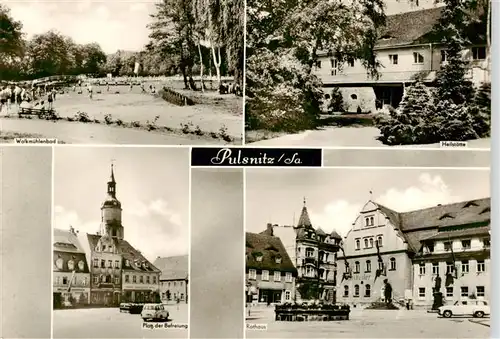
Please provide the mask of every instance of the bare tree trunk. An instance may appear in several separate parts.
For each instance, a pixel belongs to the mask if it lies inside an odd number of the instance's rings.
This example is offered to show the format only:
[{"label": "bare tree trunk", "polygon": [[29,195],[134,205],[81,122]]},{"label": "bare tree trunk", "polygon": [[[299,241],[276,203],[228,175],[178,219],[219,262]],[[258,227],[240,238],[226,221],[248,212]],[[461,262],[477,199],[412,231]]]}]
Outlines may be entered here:
[{"label": "bare tree trunk", "polygon": [[221,64],[220,47],[218,47],[218,56],[216,55],[215,48],[212,43],[212,45],[211,47],[214,61],[214,65],[216,69],[217,77],[217,88],[220,88],[221,82],[221,73],[220,68]]},{"label": "bare tree trunk", "polygon": [[200,60],[200,76],[201,90],[203,93],[205,88],[204,85],[203,79],[204,71],[203,58],[202,54],[201,45],[202,44],[198,43],[198,48]]}]

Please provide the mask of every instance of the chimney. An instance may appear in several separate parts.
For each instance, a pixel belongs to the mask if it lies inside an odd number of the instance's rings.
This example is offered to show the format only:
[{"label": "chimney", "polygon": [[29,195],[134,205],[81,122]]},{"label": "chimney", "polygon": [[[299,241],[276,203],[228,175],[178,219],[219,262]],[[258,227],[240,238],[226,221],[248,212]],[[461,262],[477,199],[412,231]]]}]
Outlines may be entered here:
[{"label": "chimney", "polygon": [[270,222],[269,224],[268,222],[266,231],[267,235],[272,236],[273,236],[273,226]]}]

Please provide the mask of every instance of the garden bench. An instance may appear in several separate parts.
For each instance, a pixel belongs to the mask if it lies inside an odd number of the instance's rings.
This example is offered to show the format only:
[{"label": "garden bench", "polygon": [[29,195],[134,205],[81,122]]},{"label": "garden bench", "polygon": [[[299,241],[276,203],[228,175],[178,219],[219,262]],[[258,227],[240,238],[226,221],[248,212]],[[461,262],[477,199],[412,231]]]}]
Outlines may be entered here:
[{"label": "garden bench", "polygon": [[53,109],[47,110],[49,109],[35,108],[31,108],[21,107],[18,113],[19,117],[26,116],[30,116],[35,115],[39,117],[51,116],[55,116],[55,112]]}]

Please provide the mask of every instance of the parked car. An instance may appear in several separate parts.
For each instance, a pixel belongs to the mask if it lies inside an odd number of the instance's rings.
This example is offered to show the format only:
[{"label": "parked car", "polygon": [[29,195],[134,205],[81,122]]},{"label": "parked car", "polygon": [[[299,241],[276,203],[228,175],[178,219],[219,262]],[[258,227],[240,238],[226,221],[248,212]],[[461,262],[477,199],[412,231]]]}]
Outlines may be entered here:
[{"label": "parked car", "polygon": [[119,308],[121,313],[122,312],[124,312],[122,311],[128,312],[130,311],[131,305],[130,303],[121,303]]},{"label": "parked car", "polygon": [[143,309],[144,304],[135,303],[131,303],[130,306],[129,312],[132,314],[141,314],[141,313]]},{"label": "parked car", "polygon": [[160,320],[164,321],[168,319],[169,315],[169,313],[166,309],[163,304],[145,304],[141,313],[141,317],[142,317],[144,321],[153,320]]},{"label": "parked car", "polygon": [[447,305],[439,307],[438,312],[439,315],[444,317],[449,318],[453,316],[471,316],[481,318],[486,315],[490,315],[490,308],[487,302],[482,300],[464,300],[462,301],[457,301],[452,305]]}]

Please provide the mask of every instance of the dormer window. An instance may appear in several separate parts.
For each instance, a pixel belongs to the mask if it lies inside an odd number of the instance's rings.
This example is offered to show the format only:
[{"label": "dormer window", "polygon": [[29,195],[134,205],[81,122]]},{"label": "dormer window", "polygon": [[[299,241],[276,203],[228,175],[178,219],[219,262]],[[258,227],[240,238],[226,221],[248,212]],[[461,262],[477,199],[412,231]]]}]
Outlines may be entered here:
[{"label": "dormer window", "polygon": [[78,267],[80,271],[83,271],[85,267],[85,265],[83,261],[82,260],[78,262]]},{"label": "dormer window", "polygon": [[444,242],[444,250],[447,251],[451,251],[452,247],[452,243],[451,241],[448,241]]},{"label": "dormer window", "polygon": [[381,36],[380,39],[381,40],[388,40],[394,38],[389,34],[385,34]]},{"label": "dormer window", "polygon": [[282,262],[282,258],[280,257],[276,257],[275,260],[276,263],[279,264]]},{"label": "dormer window", "polygon": [[462,240],[462,249],[467,250],[465,249],[470,249],[471,247],[471,240]]},{"label": "dormer window", "polygon": [[472,206],[476,206],[477,208],[478,204],[477,203],[473,201],[470,201],[466,203],[463,207],[463,208],[467,208]]},{"label": "dormer window", "polygon": [[74,262],[73,260],[69,260],[68,263],[68,269],[70,270],[74,270]]},{"label": "dormer window", "polygon": [[438,219],[441,220],[448,218],[451,219],[455,218],[451,215],[451,214],[447,213],[443,215]]},{"label": "dormer window", "polygon": [[487,207],[483,209],[480,213],[481,214],[487,213],[491,212],[491,211],[490,207]]},{"label": "dormer window", "polygon": [[127,260],[125,260],[125,265],[128,267],[130,267],[130,262],[127,258]]},{"label": "dormer window", "polygon": [[56,267],[61,270],[63,267],[63,260],[62,258],[58,258],[56,261]]},{"label": "dormer window", "polygon": [[256,257],[256,261],[261,262],[262,262],[263,256],[261,255],[257,255]]}]

